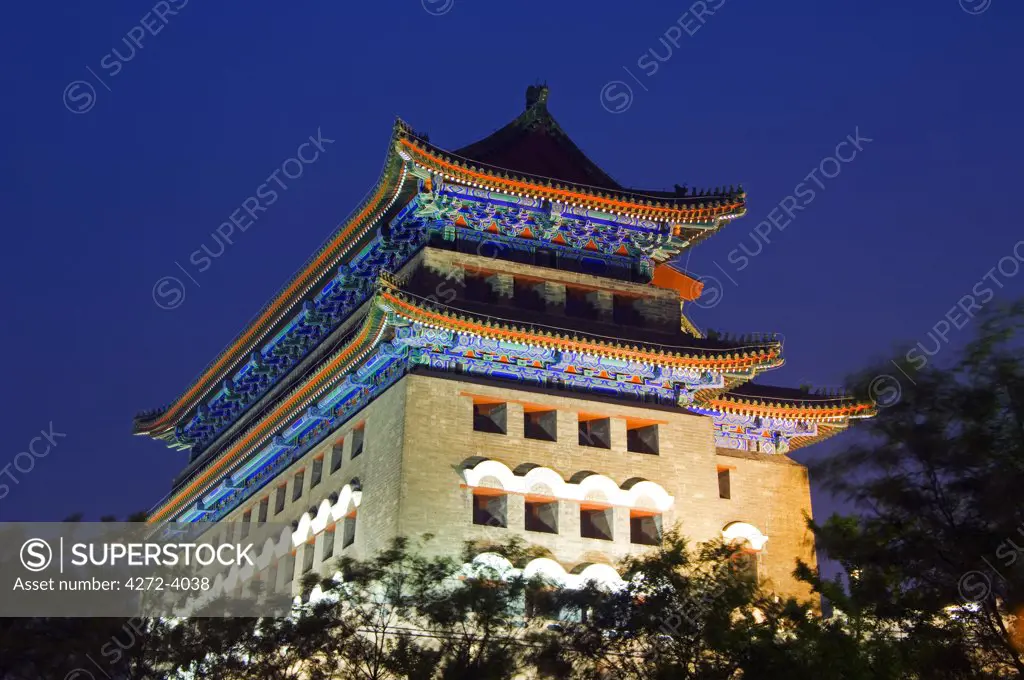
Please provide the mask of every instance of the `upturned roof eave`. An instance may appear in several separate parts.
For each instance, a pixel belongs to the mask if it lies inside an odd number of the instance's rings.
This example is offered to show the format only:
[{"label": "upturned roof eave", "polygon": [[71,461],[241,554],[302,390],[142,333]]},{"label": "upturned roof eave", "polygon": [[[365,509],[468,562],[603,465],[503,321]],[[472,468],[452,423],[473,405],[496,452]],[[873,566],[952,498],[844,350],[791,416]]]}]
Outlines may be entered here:
[{"label": "upturned roof eave", "polygon": [[[412,312],[426,308],[408,301],[392,277],[383,273],[378,284],[378,290],[358,331],[354,332],[352,341],[339,349],[313,370],[307,380],[295,386],[270,413],[258,420],[254,421],[217,455],[195,470],[176,492],[173,499],[161,505],[150,521],[158,521],[209,486],[214,476],[226,474],[255,446],[259,446],[299,410],[306,408],[313,399],[335,381],[346,374],[381,341],[387,326],[400,316],[414,322],[420,321]],[[593,338],[553,334],[549,336],[538,335],[532,340],[537,345],[571,342],[603,345],[610,356],[646,352],[646,356],[633,358],[658,365],[687,365],[693,368],[724,372],[748,372],[752,374],[773,368],[781,361],[779,343],[769,343],[762,347],[724,347],[718,352],[699,349],[707,356],[683,355],[641,345],[625,348]],[[510,336],[514,333],[524,333],[526,329],[489,325],[481,318],[469,318],[465,315],[448,313],[433,321],[456,330]],[[466,323],[475,323],[479,329],[466,329]]]},{"label": "upturned roof eave", "polygon": [[411,152],[410,157],[413,162],[463,183],[483,185],[496,191],[518,195],[528,195],[594,210],[672,224],[705,223],[711,224],[741,216],[746,213],[745,195],[742,191],[681,197],[667,195],[663,192],[623,189],[615,190],[514,171],[459,156],[416,136],[410,136],[402,142]]},{"label": "upturned roof eave", "polygon": [[239,363],[295,311],[295,307],[324,276],[354,252],[354,248],[399,196],[408,177],[402,170],[403,165],[396,151],[396,142],[405,135],[408,127],[397,119],[390,139],[382,171],[376,183],[364,200],[321,247],[300,267],[299,271],[254,317],[242,332],[202,371],[197,379],[171,404],[142,414],[133,419],[133,433],[166,440],[169,432],[219,385],[227,374],[238,367]]}]

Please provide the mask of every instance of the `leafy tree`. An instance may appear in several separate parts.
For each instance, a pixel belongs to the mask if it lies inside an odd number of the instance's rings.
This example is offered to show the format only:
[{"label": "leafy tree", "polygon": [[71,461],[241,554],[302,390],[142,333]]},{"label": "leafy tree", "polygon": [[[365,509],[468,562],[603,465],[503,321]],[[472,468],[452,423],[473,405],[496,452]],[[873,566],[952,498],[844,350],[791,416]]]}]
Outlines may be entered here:
[{"label": "leafy tree", "polygon": [[[386,678],[441,678],[445,680],[510,678],[525,665],[527,639],[521,620],[522,605],[530,589],[539,586],[520,577],[509,577],[488,566],[465,567],[470,557],[481,549],[468,547],[460,561],[449,556],[425,557],[417,550],[411,550],[409,540],[398,537],[388,549],[365,563],[343,557],[338,563],[344,581],[324,580],[317,583],[328,598],[308,613],[340,623],[338,633],[323,641],[323,657],[337,659],[336,672],[371,680]],[[521,544],[515,542],[498,549],[513,557],[523,552]]]},{"label": "leafy tree", "polygon": [[591,584],[579,590],[559,592],[555,602],[565,617],[576,621],[558,625],[563,632],[559,640],[553,640],[537,662],[553,665],[552,675],[571,668],[574,678],[698,678],[711,680],[737,677],[755,630],[764,625],[761,594],[742,568],[737,568],[738,548],[724,545],[719,541],[702,544],[692,550],[678,533],[668,531],[659,549],[624,560],[625,587],[610,593]]},{"label": "leafy tree", "polygon": [[[975,337],[944,369],[931,362],[918,350],[910,349],[896,365],[884,364],[859,376],[855,384],[879,386],[881,380],[891,382],[878,416],[860,425],[861,437],[837,455],[811,468],[832,492],[854,501],[860,514],[850,517],[835,516],[813,527],[819,548],[842,565],[849,576],[847,586],[825,581],[804,566],[802,575],[841,610],[858,641],[872,646],[888,640],[888,648],[873,651],[880,660],[907,671],[900,678],[995,678],[1024,676],[1024,659],[1019,631],[1024,607],[1024,505],[1020,502],[1024,481],[1024,365],[1021,358],[1021,328],[1024,323],[1024,303],[986,310],[979,318]],[[892,384],[897,377],[901,386],[898,400]]]}]

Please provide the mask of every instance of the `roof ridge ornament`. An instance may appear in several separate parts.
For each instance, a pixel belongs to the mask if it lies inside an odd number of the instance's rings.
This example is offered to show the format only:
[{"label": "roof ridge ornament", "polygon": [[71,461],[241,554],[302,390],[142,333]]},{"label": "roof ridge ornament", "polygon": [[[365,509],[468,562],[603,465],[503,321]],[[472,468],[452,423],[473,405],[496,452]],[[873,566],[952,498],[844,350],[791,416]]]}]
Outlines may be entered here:
[{"label": "roof ridge ornament", "polygon": [[549,94],[549,89],[546,83],[541,84],[536,84],[528,86],[526,93],[526,110],[536,107],[542,109],[546,109],[546,105]]}]

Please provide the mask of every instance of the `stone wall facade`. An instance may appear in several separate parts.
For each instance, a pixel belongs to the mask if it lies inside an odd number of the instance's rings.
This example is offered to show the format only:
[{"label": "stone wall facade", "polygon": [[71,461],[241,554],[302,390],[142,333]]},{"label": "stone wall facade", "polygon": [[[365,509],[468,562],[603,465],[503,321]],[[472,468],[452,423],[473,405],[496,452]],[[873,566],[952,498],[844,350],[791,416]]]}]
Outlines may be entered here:
[{"label": "stone wall facade", "polygon": [[[642,479],[659,484],[674,500],[660,516],[663,529],[676,527],[693,543],[722,536],[723,529],[736,521],[751,525],[768,539],[758,554],[758,575],[775,591],[810,598],[810,591],[791,576],[798,557],[814,565],[813,541],[805,521],[811,510],[807,469],[784,456],[741,453],[715,449],[711,418],[670,410],[595,399],[575,393],[519,389],[454,377],[408,374],[226,519],[256,523],[260,499],[269,497],[269,523],[295,523],[348,485],[362,491],[355,513],[355,541],[345,547],[342,522],[328,527],[296,550],[294,588],[305,566],[304,551],[314,550],[312,567],[326,574],[325,541],[333,541],[332,556],[370,557],[399,535],[413,538],[430,532],[435,537],[425,545],[428,552],[460,554],[466,541],[502,542],[514,535],[546,549],[569,573],[591,564],[614,564],[624,556],[652,548],[630,542],[630,507],[612,506],[613,540],[581,537],[579,500],[558,499],[558,534],[525,530],[525,496],[521,493],[507,494],[506,527],[473,524],[473,491],[463,471],[483,460],[499,461],[519,475],[534,466],[550,468],[566,481],[578,481],[590,474],[602,474],[624,488]],[[505,434],[474,430],[474,401],[506,404]],[[610,418],[610,448],[598,448],[579,444],[579,416]],[[524,411],[556,411],[556,442],[524,437]],[[656,425],[658,454],[630,452],[627,446],[627,427]],[[285,507],[281,513],[274,513],[276,488],[286,484]],[[728,470],[729,498],[720,498],[719,472]],[[321,480],[314,486],[312,471],[315,458],[322,457]],[[362,427],[362,451],[353,457],[354,432]],[[341,451],[340,467],[332,472],[332,459],[336,445]],[[301,490],[294,501],[297,471],[303,470]]]}]

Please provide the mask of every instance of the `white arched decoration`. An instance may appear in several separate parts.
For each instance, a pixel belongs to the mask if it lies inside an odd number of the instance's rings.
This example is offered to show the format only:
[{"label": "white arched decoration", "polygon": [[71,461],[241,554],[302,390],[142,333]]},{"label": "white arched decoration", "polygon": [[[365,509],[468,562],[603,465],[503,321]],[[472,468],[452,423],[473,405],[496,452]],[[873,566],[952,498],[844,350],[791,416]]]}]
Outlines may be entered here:
[{"label": "white arched decoration", "polygon": [[276,539],[270,537],[266,538],[261,549],[254,549],[250,555],[254,565],[246,565],[240,568],[236,565],[214,577],[211,586],[208,590],[199,593],[195,599],[188,604],[194,611],[211,602],[223,594],[233,592],[238,584],[250,581],[256,573],[268,568],[273,561],[289,554],[292,550],[291,533],[287,528],[282,528],[280,533]]},{"label": "white arched decoration", "polygon": [[[655,509],[663,511],[672,505],[673,499],[661,486],[653,482],[647,481],[642,481],[633,485],[629,491],[631,498],[630,506],[640,508]],[[650,503],[642,502],[646,500]]]},{"label": "white arched decoration", "polygon": [[589,582],[593,582],[597,585],[610,589],[617,589],[624,586],[625,582],[614,568],[606,564],[590,564],[577,575],[580,581],[581,585]]},{"label": "white arched decoration", "polygon": [[504,577],[515,572],[514,567],[510,561],[504,557],[496,553],[481,553],[474,558],[471,564],[462,566],[461,575],[468,576],[478,575],[480,570],[488,570],[502,577]]},{"label": "white arched decoration", "polygon": [[578,574],[569,573],[557,562],[549,558],[534,558],[522,569],[517,569],[505,558],[495,553],[482,553],[474,558],[472,563],[463,565],[461,576],[479,576],[482,569],[506,578],[521,576],[528,579],[539,578],[561,587],[573,589],[579,589],[590,581],[601,587],[612,590],[623,587],[625,582],[613,567],[603,564],[590,564]]},{"label": "white arched decoration", "polygon": [[[338,500],[332,504],[328,499],[324,499],[318,507],[315,516],[311,517],[309,512],[303,513],[294,532],[284,527],[276,540],[268,537],[265,541],[261,550],[254,550],[253,560],[254,566],[246,565],[242,567],[233,566],[228,570],[215,576],[210,588],[196,598],[194,607],[199,607],[223,594],[232,592],[238,583],[250,582],[254,575],[268,568],[274,560],[282,558],[326,529],[330,523],[339,521],[361,504],[362,491],[354,489],[347,483],[338,494]],[[315,598],[325,597],[322,591],[314,590]],[[335,579],[340,578],[340,574],[334,574]]]},{"label": "white arched decoration", "polygon": [[556,472],[550,468],[542,467],[537,467],[532,469],[523,476],[523,484],[525,492],[541,495],[548,495],[557,496],[558,490],[562,488],[565,483],[563,478]]},{"label": "white arched decoration", "polygon": [[539,578],[552,583],[562,586],[567,586],[566,579],[569,575],[565,570],[558,562],[548,558],[536,558],[527,564],[522,571],[523,577],[527,579]]},{"label": "white arched decoration", "polygon": [[331,522],[338,522],[361,504],[362,491],[352,489],[351,485],[347,484],[339,492],[337,501],[332,505],[328,499],[324,499],[319,505],[315,517],[311,518],[308,512],[304,513],[298,522],[298,526],[292,534],[292,547],[298,547],[323,531]]},{"label": "white arched decoration", "polygon": [[[486,460],[462,471],[466,484],[471,487],[492,486],[484,483],[486,478],[493,478],[499,481],[502,489],[507,492],[524,494],[531,493],[535,486],[542,486],[551,490],[557,499],[584,501],[590,499],[591,495],[601,495],[608,503],[630,507],[647,507],[653,502],[654,508],[662,513],[672,506],[674,499],[665,489],[655,482],[643,481],[636,483],[629,489],[622,489],[609,477],[598,474],[590,474],[578,483],[567,482],[554,470],[544,467],[535,467],[522,476],[518,476],[503,463],[493,460]],[[637,504],[644,499],[648,500],[641,505]]]},{"label": "white arched decoration", "polygon": [[[315,604],[322,601],[327,602],[338,602],[341,598],[341,594],[336,591],[330,591],[325,593],[321,585],[315,585],[309,594],[309,604]],[[340,572],[336,572],[332,579],[338,583],[344,582]],[[292,602],[297,605],[301,604],[301,598],[296,596]]]},{"label": "white arched decoration", "polygon": [[624,496],[623,492],[613,480],[606,476],[598,474],[591,474],[580,481],[577,486],[577,492],[574,496],[576,500],[616,503],[622,505],[631,505]]},{"label": "white arched decoration", "polygon": [[743,522],[734,522],[727,525],[722,532],[723,539],[728,543],[739,541],[747,541],[753,551],[760,551],[769,538],[751,524]]}]

